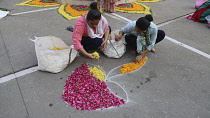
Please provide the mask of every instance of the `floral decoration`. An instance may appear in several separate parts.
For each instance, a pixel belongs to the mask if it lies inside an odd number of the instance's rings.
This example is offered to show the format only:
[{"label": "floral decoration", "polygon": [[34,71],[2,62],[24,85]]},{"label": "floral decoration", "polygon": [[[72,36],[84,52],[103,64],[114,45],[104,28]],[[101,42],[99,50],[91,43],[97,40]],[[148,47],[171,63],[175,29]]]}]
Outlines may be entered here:
[{"label": "floral decoration", "polygon": [[151,10],[150,7],[147,6],[137,2],[131,2],[133,3],[120,4],[116,6],[116,11],[120,12],[133,13],[149,14],[151,14]]},{"label": "floral decoration", "polygon": [[66,102],[76,109],[79,110],[92,110],[103,109],[111,107],[118,107],[121,105],[125,104],[125,100],[118,97],[117,97],[109,91],[109,90],[105,82],[100,80],[93,76],[93,74],[89,72],[88,67],[89,69],[89,65],[85,63],[81,66],[75,69],[74,71],[69,77],[66,81],[66,83],[64,87],[64,91],[61,98]]},{"label": "floral decoration", "polygon": [[15,5],[29,6],[38,7],[47,7],[58,6],[61,4],[59,3],[55,0],[28,0],[22,3],[18,4]]},{"label": "floral decoration", "polygon": [[89,7],[84,5],[83,4],[81,9],[80,6],[81,5],[73,5],[68,4],[64,5],[60,5],[60,7],[58,9],[58,13],[62,15],[62,16],[68,20],[75,19],[88,12],[89,11]]},{"label": "floral decoration", "polygon": [[[62,15],[65,18],[69,20],[75,19],[88,12],[89,8],[88,6],[84,5],[72,5],[68,4],[66,5],[62,5],[56,0],[28,0],[22,3],[18,4],[15,5],[31,6],[36,7],[46,7],[59,6],[58,11],[58,13]],[[148,14],[152,14],[150,7],[149,7],[145,5],[141,4],[141,2],[154,2],[165,1],[163,0],[136,0],[136,2],[127,3],[116,5],[116,11],[120,12],[131,13]],[[102,9],[102,14],[104,11],[104,9]]]}]

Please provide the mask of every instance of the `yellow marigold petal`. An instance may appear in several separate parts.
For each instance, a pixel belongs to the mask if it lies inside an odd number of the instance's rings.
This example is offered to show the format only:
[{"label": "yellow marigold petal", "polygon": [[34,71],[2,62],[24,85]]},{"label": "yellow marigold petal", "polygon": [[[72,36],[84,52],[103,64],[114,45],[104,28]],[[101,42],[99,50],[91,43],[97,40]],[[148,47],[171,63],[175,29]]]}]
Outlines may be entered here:
[{"label": "yellow marigold petal", "polygon": [[147,60],[146,56],[145,58],[144,56],[140,62],[135,62],[127,64],[121,66],[122,68],[121,67],[120,72],[125,74],[126,73],[132,72],[132,71],[136,70],[144,65]]}]

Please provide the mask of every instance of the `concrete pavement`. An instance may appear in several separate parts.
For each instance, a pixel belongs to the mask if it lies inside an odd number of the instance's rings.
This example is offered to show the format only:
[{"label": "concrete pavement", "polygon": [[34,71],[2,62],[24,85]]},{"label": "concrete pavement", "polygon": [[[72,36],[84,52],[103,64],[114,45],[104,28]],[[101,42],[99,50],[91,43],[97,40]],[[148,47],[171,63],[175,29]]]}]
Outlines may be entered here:
[{"label": "concrete pavement", "polygon": [[[58,74],[53,74],[36,70],[37,62],[34,46],[34,43],[28,39],[32,36],[43,36],[52,35],[61,38],[67,45],[71,45],[71,32],[66,31],[66,27],[74,24],[74,20],[67,21],[62,16],[58,14],[56,9],[42,11],[14,16],[8,16],[0,20],[0,99],[0,118],[210,118],[210,52],[209,29],[206,24],[194,22],[185,18],[188,15],[194,12],[195,0],[190,2],[187,0],[165,0],[167,1],[152,3],[142,3],[151,7],[154,18],[154,22],[159,25],[159,29],[166,31],[166,38],[160,43],[155,46],[157,50],[157,54],[151,53],[147,54],[148,60],[144,66],[137,71],[123,75],[115,76],[119,73],[116,67],[133,61],[134,57],[129,51],[119,59],[111,59],[101,55],[100,61],[87,59],[82,56],[78,56],[68,67]],[[93,111],[79,111],[68,105],[60,98],[63,91],[63,87],[67,78],[75,68],[79,67],[83,63],[99,64],[109,76],[106,78],[113,82],[106,82],[110,90],[128,101],[126,104],[119,107]],[[115,13],[104,13],[103,15],[108,21],[113,30],[117,30],[124,26],[129,20],[135,20],[145,14],[130,14],[117,12]],[[0,7],[12,9],[11,14],[20,13],[33,10],[38,10],[42,8],[23,6],[14,6],[15,4],[23,2],[25,0],[1,0]]]}]

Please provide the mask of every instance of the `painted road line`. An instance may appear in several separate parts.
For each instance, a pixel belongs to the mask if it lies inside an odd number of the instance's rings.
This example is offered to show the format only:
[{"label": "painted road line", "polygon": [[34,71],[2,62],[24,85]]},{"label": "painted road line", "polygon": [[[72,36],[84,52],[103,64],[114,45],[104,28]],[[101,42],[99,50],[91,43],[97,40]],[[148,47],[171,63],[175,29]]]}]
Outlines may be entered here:
[{"label": "painted road line", "polygon": [[50,7],[52,8],[47,8],[36,10],[24,12],[17,13],[11,14],[9,15],[18,15],[31,13],[43,11],[54,9],[57,9],[59,7]]},{"label": "painted road line", "polygon": [[128,22],[131,22],[133,20],[130,20],[124,17],[114,13],[111,13],[111,14],[124,20]]},{"label": "painted road line", "polygon": [[119,19],[119,17],[106,13],[102,13],[108,16],[117,20],[119,20],[123,22],[128,23],[128,22],[122,19]]},{"label": "painted road line", "polygon": [[16,74],[10,74],[10,75],[0,78],[0,84],[11,80],[16,78],[15,75]]},{"label": "painted road line", "polygon": [[166,39],[181,46],[190,50],[203,56],[209,59],[210,59],[210,55],[206,53],[192,47],[185,44],[174,39],[167,36],[165,36],[165,40]]},{"label": "painted road line", "polygon": [[33,67],[19,72],[5,76],[5,77],[0,78],[0,84],[11,80],[25,75],[32,73],[38,70],[38,69],[37,65],[36,67]]},{"label": "painted road line", "polygon": [[16,75],[14,76],[18,77],[25,76],[23,75],[29,74],[38,70],[38,66],[34,67],[18,72],[14,74]]}]

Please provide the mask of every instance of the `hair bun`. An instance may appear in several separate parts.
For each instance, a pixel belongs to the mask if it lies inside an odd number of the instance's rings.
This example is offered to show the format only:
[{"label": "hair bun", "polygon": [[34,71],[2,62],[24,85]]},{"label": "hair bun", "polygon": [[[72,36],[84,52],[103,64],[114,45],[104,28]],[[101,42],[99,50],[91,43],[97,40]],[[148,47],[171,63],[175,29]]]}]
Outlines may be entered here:
[{"label": "hair bun", "polygon": [[145,17],[149,22],[153,21],[153,19],[152,15],[146,15]]},{"label": "hair bun", "polygon": [[90,4],[90,9],[97,9],[97,2],[94,2]]}]

